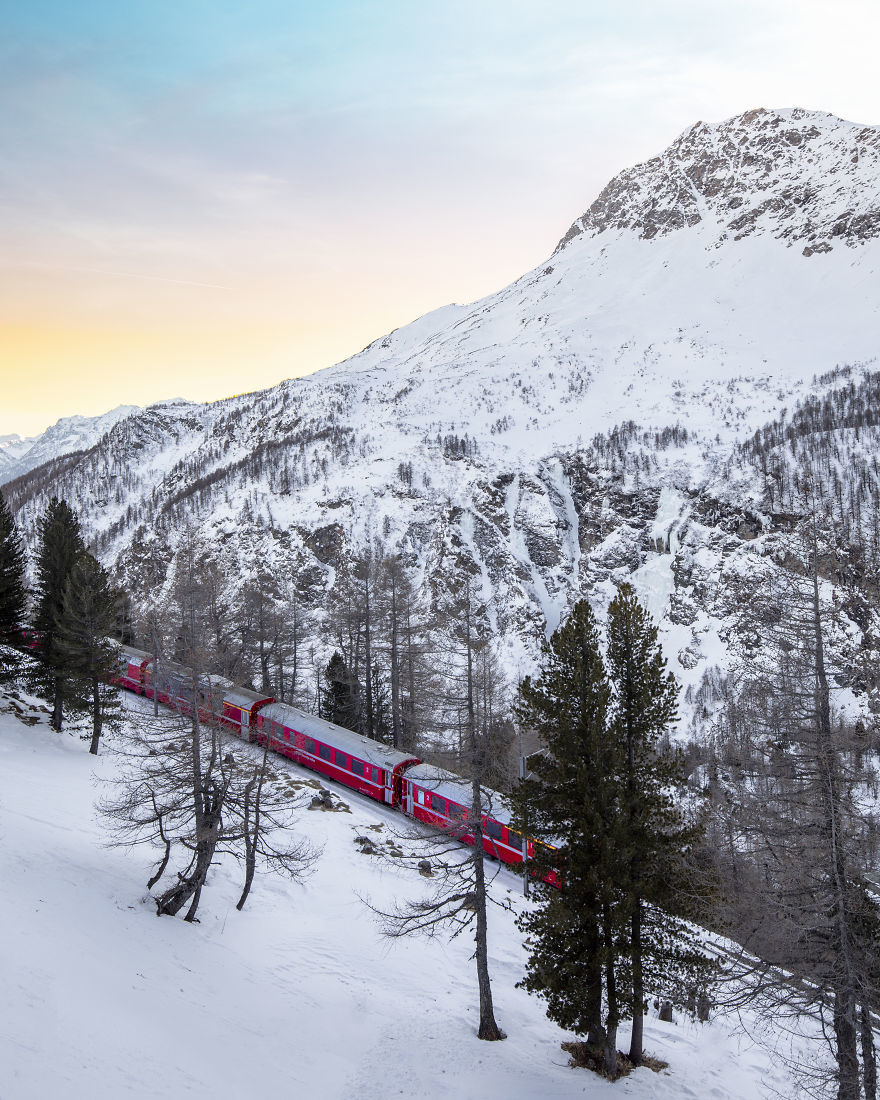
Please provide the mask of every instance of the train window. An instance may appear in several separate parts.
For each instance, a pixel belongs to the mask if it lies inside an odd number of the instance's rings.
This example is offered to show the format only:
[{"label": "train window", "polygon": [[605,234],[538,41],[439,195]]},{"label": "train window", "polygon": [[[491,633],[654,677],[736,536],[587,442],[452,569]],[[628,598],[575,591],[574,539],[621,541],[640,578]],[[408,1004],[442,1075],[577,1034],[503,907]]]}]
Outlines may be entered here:
[{"label": "train window", "polygon": [[435,793],[431,795],[431,804],[433,809],[437,812],[445,816],[446,812],[446,799]]},{"label": "train window", "polygon": [[364,764],[359,760],[352,758],[351,767],[352,772],[357,775],[363,776],[364,772]]},{"label": "train window", "polygon": [[331,748],[324,744],[319,744],[319,754],[322,759],[329,761],[331,760]]},{"label": "train window", "polygon": [[347,760],[347,754],[338,750],[335,750],[335,764],[339,767],[345,769],[348,767]]},{"label": "train window", "polygon": [[454,821],[462,821],[466,820],[467,814],[466,810],[462,807],[450,801],[447,817]]},{"label": "train window", "polygon": [[416,796],[417,802],[421,805],[425,805],[425,792],[421,789],[416,788]]},{"label": "train window", "polygon": [[511,829],[508,829],[508,842],[510,846],[522,850],[522,836],[517,832]]},{"label": "train window", "polygon": [[485,822],[484,830],[484,834],[494,839],[501,839],[502,833],[502,826],[496,821],[488,817]]},{"label": "train window", "polygon": [[304,736],[303,747],[306,752],[314,755],[316,751],[316,744],[314,740]]}]

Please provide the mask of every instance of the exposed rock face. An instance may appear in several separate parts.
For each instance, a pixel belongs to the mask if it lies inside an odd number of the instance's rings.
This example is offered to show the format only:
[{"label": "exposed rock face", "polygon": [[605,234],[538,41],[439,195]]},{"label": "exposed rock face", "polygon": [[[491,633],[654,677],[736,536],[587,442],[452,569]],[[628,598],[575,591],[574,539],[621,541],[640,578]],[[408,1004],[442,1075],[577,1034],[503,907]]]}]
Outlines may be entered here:
[{"label": "exposed rock face", "polygon": [[646,240],[706,221],[712,222],[716,245],[756,233],[768,233],[791,244],[800,243],[805,256],[830,250],[837,242],[852,246],[877,235],[880,224],[880,128],[859,126],[820,112],[755,109],[715,126],[699,122],[678,138],[663,154],[616,176],[561,240],[557,252],[582,233],[596,234],[614,230],[632,230]]}]

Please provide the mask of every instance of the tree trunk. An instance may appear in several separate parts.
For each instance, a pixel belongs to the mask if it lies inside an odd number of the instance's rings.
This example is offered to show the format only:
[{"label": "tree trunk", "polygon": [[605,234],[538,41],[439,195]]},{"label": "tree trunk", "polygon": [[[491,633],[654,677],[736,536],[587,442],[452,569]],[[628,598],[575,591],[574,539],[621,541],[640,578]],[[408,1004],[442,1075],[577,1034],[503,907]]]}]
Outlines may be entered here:
[{"label": "tree trunk", "polygon": [[856,997],[857,979],[854,965],[852,935],[848,911],[847,875],[841,843],[841,808],[834,748],[819,595],[816,535],[814,526],[812,534],[812,614],[814,639],[816,732],[820,772],[822,778],[823,826],[828,847],[828,870],[835,926],[833,930],[837,959],[835,968],[840,977],[834,988],[834,1026],[838,1072],[838,1100],[860,1100],[860,1089],[857,1047]]},{"label": "tree trunk", "polygon": [[211,778],[216,756],[216,747],[212,745],[211,760],[203,770],[201,755],[201,730],[198,705],[198,673],[193,669],[192,684],[192,735],[191,742],[192,790],[195,832],[195,864],[190,874],[177,876],[179,881],[156,899],[158,915],[176,915],[191,898],[192,903],[185,919],[189,921],[194,920],[202,888],[207,878],[220,835],[225,788],[217,786]]},{"label": "tree trunk", "polygon": [[[643,1027],[644,1005],[643,951],[642,934],[641,863],[637,850],[630,859],[630,903],[632,907],[630,923],[630,950],[632,997],[632,1029],[629,1059],[633,1065],[640,1065],[643,1057]],[[631,719],[634,707],[634,703],[631,678],[627,676],[624,686],[626,726],[628,818],[630,842],[635,842],[638,832],[637,815],[638,795],[635,774],[635,733]],[[634,650],[633,644],[629,641],[630,651]]]},{"label": "tree trunk", "polygon": [[370,559],[368,558],[366,564],[366,574],[364,590],[365,634],[365,667],[366,705],[366,735],[371,738],[375,737],[375,728],[372,671],[371,620],[370,597]]},{"label": "tree trunk", "polygon": [[298,662],[299,638],[299,613],[295,604],[293,608],[292,633],[292,649],[291,656],[292,660],[289,692],[288,697],[291,704],[295,704],[299,669]]},{"label": "tree trunk", "polygon": [[54,677],[54,688],[53,712],[50,721],[51,728],[58,732],[62,731],[63,717],[63,706],[62,683],[60,677]]},{"label": "tree trunk", "polygon": [[[159,815],[158,820],[159,835],[165,846],[165,850],[164,855],[155,873],[149,880],[147,884],[147,889],[151,890],[156,883],[160,880],[166,869],[170,859],[172,847],[171,841],[165,834],[161,815]],[[153,807],[156,811],[155,794],[153,797]]]},{"label": "tree trunk", "polygon": [[[266,772],[269,747],[269,738],[268,733],[264,741],[261,765],[247,785],[244,794],[244,834],[246,853],[246,869],[244,887],[236,907],[241,912],[249,894],[255,874],[256,858],[260,835],[261,800],[262,788]],[[250,825],[250,797],[255,785],[256,787],[253,810],[253,829],[251,833]]]},{"label": "tree trunk", "polygon": [[860,1100],[860,1086],[857,1047],[857,1031],[854,1023],[856,1007],[854,999],[850,993],[835,993],[834,1028],[836,1044],[836,1058],[838,1069],[838,1087],[837,1100]]},{"label": "tree trunk", "polygon": [[409,694],[408,707],[409,727],[406,733],[406,748],[414,748],[417,742],[416,731],[416,708],[415,704],[416,696],[416,680],[413,644],[413,631],[411,615],[411,609],[408,605],[406,611],[407,681]]},{"label": "tree trunk", "polygon": [[620,1015],[617,987],[616,963],[611,920],[610,908],[607,904],[603,906],[603,918],[605,941],[605,982],[607,1002],[607,1009],[603,1049],[605,1071],[610,1080],[615,1080],[618,1075],[617,1052],[617,1037]]},{"label": "tree trunk", "polygon": [[643,1057],[644,988],[642,960],[642,903],[640,898],[636,898],[631,920],[631,955],[633,1000],[632,1011],[632,1034],[628,1060],[634,1065],[640,1065]]},{"label": "tree trunk", "polygon": [[392,744],[395,749],[400,749],[400,678],[398,644],[397,594],[396,589],[396,577],[392,571],[391,580],[391,620],[390,624],[391,636],[390,668],[391,686]]},{"label": "tree trunk", "polygon": [[195,867],[189,875],[180,875],[176,884],[156,899],[158,915],[176,915],[191,898],[192,903],[185,919],[190,922],[194,919],[202,887],[207,878],[219,837],[219,817],[215,818],[213,812],[204,817],[203,826],[197,835]]},{"label": "tree trunk", "polygon": [[497,1041],[505,1038],[495,1019],[488,963],[486,886],[481,811],[480,782],[476,772],[472,783],[472,802],[471,811],[473,819],[475,882],[476,932],[475,954],[478,980],[480,1016],[478,1038],[482,1040]]},{"label": "tree trunk", "polygon": [[261,673],[261,692],[265,695],[269,695],[271,691],[271,680],[269,670],[269,660],[263,633],[263,627],[261,623],[259,643],[259,657]]},{"label": "tree trunk", "polygon": [[102,711],[100,697],[100,682],[94,679],[92,685],[93,691],[92,706],[93,728],[89,752],[94,755],[98,755],[98,748],[102,730]]},{"label": "tree trunk", "polygon": [[[594,923],[586,936],[587,947],[586,956],[587,979],[585,985],[586,1016],[590,1020],[587,1039],[588,1045],[598,1051],[605,1047],[605,1031],[602,1021],[602,994],[603,984],[600,958],[601,954],[598,932]],[[596,909],[591,902],[590,911],[595,913]]]},{"label": "tree trunk", "polygon": [[249,894],[255,871],[255,855],[250,828],[250,802],[252,792],[257,780],[257,771],[245,786],[243,797],[243,836],[245,847],[245,879],[243,889],[236,906],[237,910],[241,911]]},{"label": "tree trunk", "polygon": [[470,605],[469,593],[465,619],[466,630],[467,692],[466,701],[472,774],[471,811],[474,847],[476,924],[476,960],[479,992],[480,1014],[478,1039],[496,1041],[506,1038],[495,1020],[488,964],[486,883],[485,878],[485,856],[483,844],[481,782],[482,764],[482,755],[478,750],[474,700],[474,687]]},{"label": "tree trunk", "polygon": [[863,1081],[865,1100],[876,1100],[877,1092],[877,1075],[876,1058],[870,1009],[863,1003],[860,1012],[861,1036],[861,1047],[863,1074]]}]

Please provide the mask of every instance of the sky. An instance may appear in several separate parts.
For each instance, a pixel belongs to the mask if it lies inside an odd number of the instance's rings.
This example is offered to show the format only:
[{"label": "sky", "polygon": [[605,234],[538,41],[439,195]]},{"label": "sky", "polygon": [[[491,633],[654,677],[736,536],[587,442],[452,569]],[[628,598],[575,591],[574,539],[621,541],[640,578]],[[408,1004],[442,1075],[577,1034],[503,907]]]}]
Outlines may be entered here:
[{"label": "sky", "polygon": [[541,262],[614,173],[659,152],[697,120],[715,122],[758,106],[821,109],[864,124],[880,124],[880,91],[874,54],[880,26],[878,0],[602,0],[322,0],[76,0],[0,0],[0,433],[35,434],[62,416],[177,397],[211,400],[264,387],[331,365],[402,324],[446,303],[471,301],[501,288]]}]

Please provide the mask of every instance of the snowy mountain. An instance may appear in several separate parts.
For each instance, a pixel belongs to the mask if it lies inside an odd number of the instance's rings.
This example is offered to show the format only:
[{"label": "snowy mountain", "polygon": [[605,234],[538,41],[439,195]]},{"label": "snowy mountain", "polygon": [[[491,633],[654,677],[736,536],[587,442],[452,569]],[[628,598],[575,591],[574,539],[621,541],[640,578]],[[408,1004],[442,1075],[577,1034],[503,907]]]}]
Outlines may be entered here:
[{"label": "snowy mountain", "polygon": [[700,121],[678,138],[662,155],[620,175],[607,186],[585,214],[574,223],[558,245],[559,252],[578,236],[617,230],[630,230],[648,240],[703,223],[714,232],[714,247],[750,236],[768,235],[802,249],[803,256],[830,251],[838,243],[855,246],[877,235],[880,228],[880,131],[875,127],[859,127],[827,114],[800,110],[772,111],[757,109],[714,127]]},{"label": "snowy mountain", "polygon": [[[193,524],[226,581],[226,602],[233,607],[245,579],[292,577],[301,596],[320,614],[349,556],[370,546],[401,557],[426,605],[448,606],[461,575],[480,577],[493,629],[511,677],[531,668],[540,638],[582,594],[603,605],[619,580],[630,577],[663,624],[663,638],[674,669],[692,694],[714,666],[725,664],[742,579],[762,560],[778,556],[790,495],[783,500],[769,471],[801,461],[784,436],[795,409],[807,409],[831,390],[873,393],[871,368],[880,350],[880,131],[816,112],[758,110],[716,125],[696,124],[658,157],[619,174],[568,231],[548,261],[501,291],[468,306],[448,305],[376,341],[336,367],[258,393],[204,406],[155,407],[124,417],[86,452],[50,462],[9,487],[11,500],[29,532],[50,495],[64,495],[81,513],[97,548],[140,599],[154,598],[170,585],[182,531]],[[838,399],[830,401],[831,420],[814,430],[803,416],[805,437],[859,456],[867,472],[852,492],[870,502],[878,477],[861,451],[872,449]],[[774,420],[779,439],[771,456],[743,446]],[[880,632],[872,603],[857,629],[869,651]]]},{"label": "snowy mountain", "polygon": [[18,435],[0,438],[0,485],[13,480],[46,462],[65,454],[86,450],[95,444],[119,421],[131,415],[142,411],[139,406],[123,405],[96,417],[85,417],[77,415],[62,418],[40,435],[27,439],[21,439]]},{"label": "snowy mountain", "polygon": [[[23,439],[17,435],[0,437],[0,487],[45,463],[66,455],[90,449],[121,421],[137,414],[142,414],[146,411],[137,405],[121,405],[106,413],[93,417],[73,416],[61,418],[39,436]],[[193,403],[180,398],[158,403],[150,407],[171,415],[185,415]]]},{"label": "snowy mountain", "polygon": [[7,472],[18,468],[19,459],[30,449],[34,442],[34,438],[23,438],[17,434],[0,436],[0,484],[11,479]]}]

